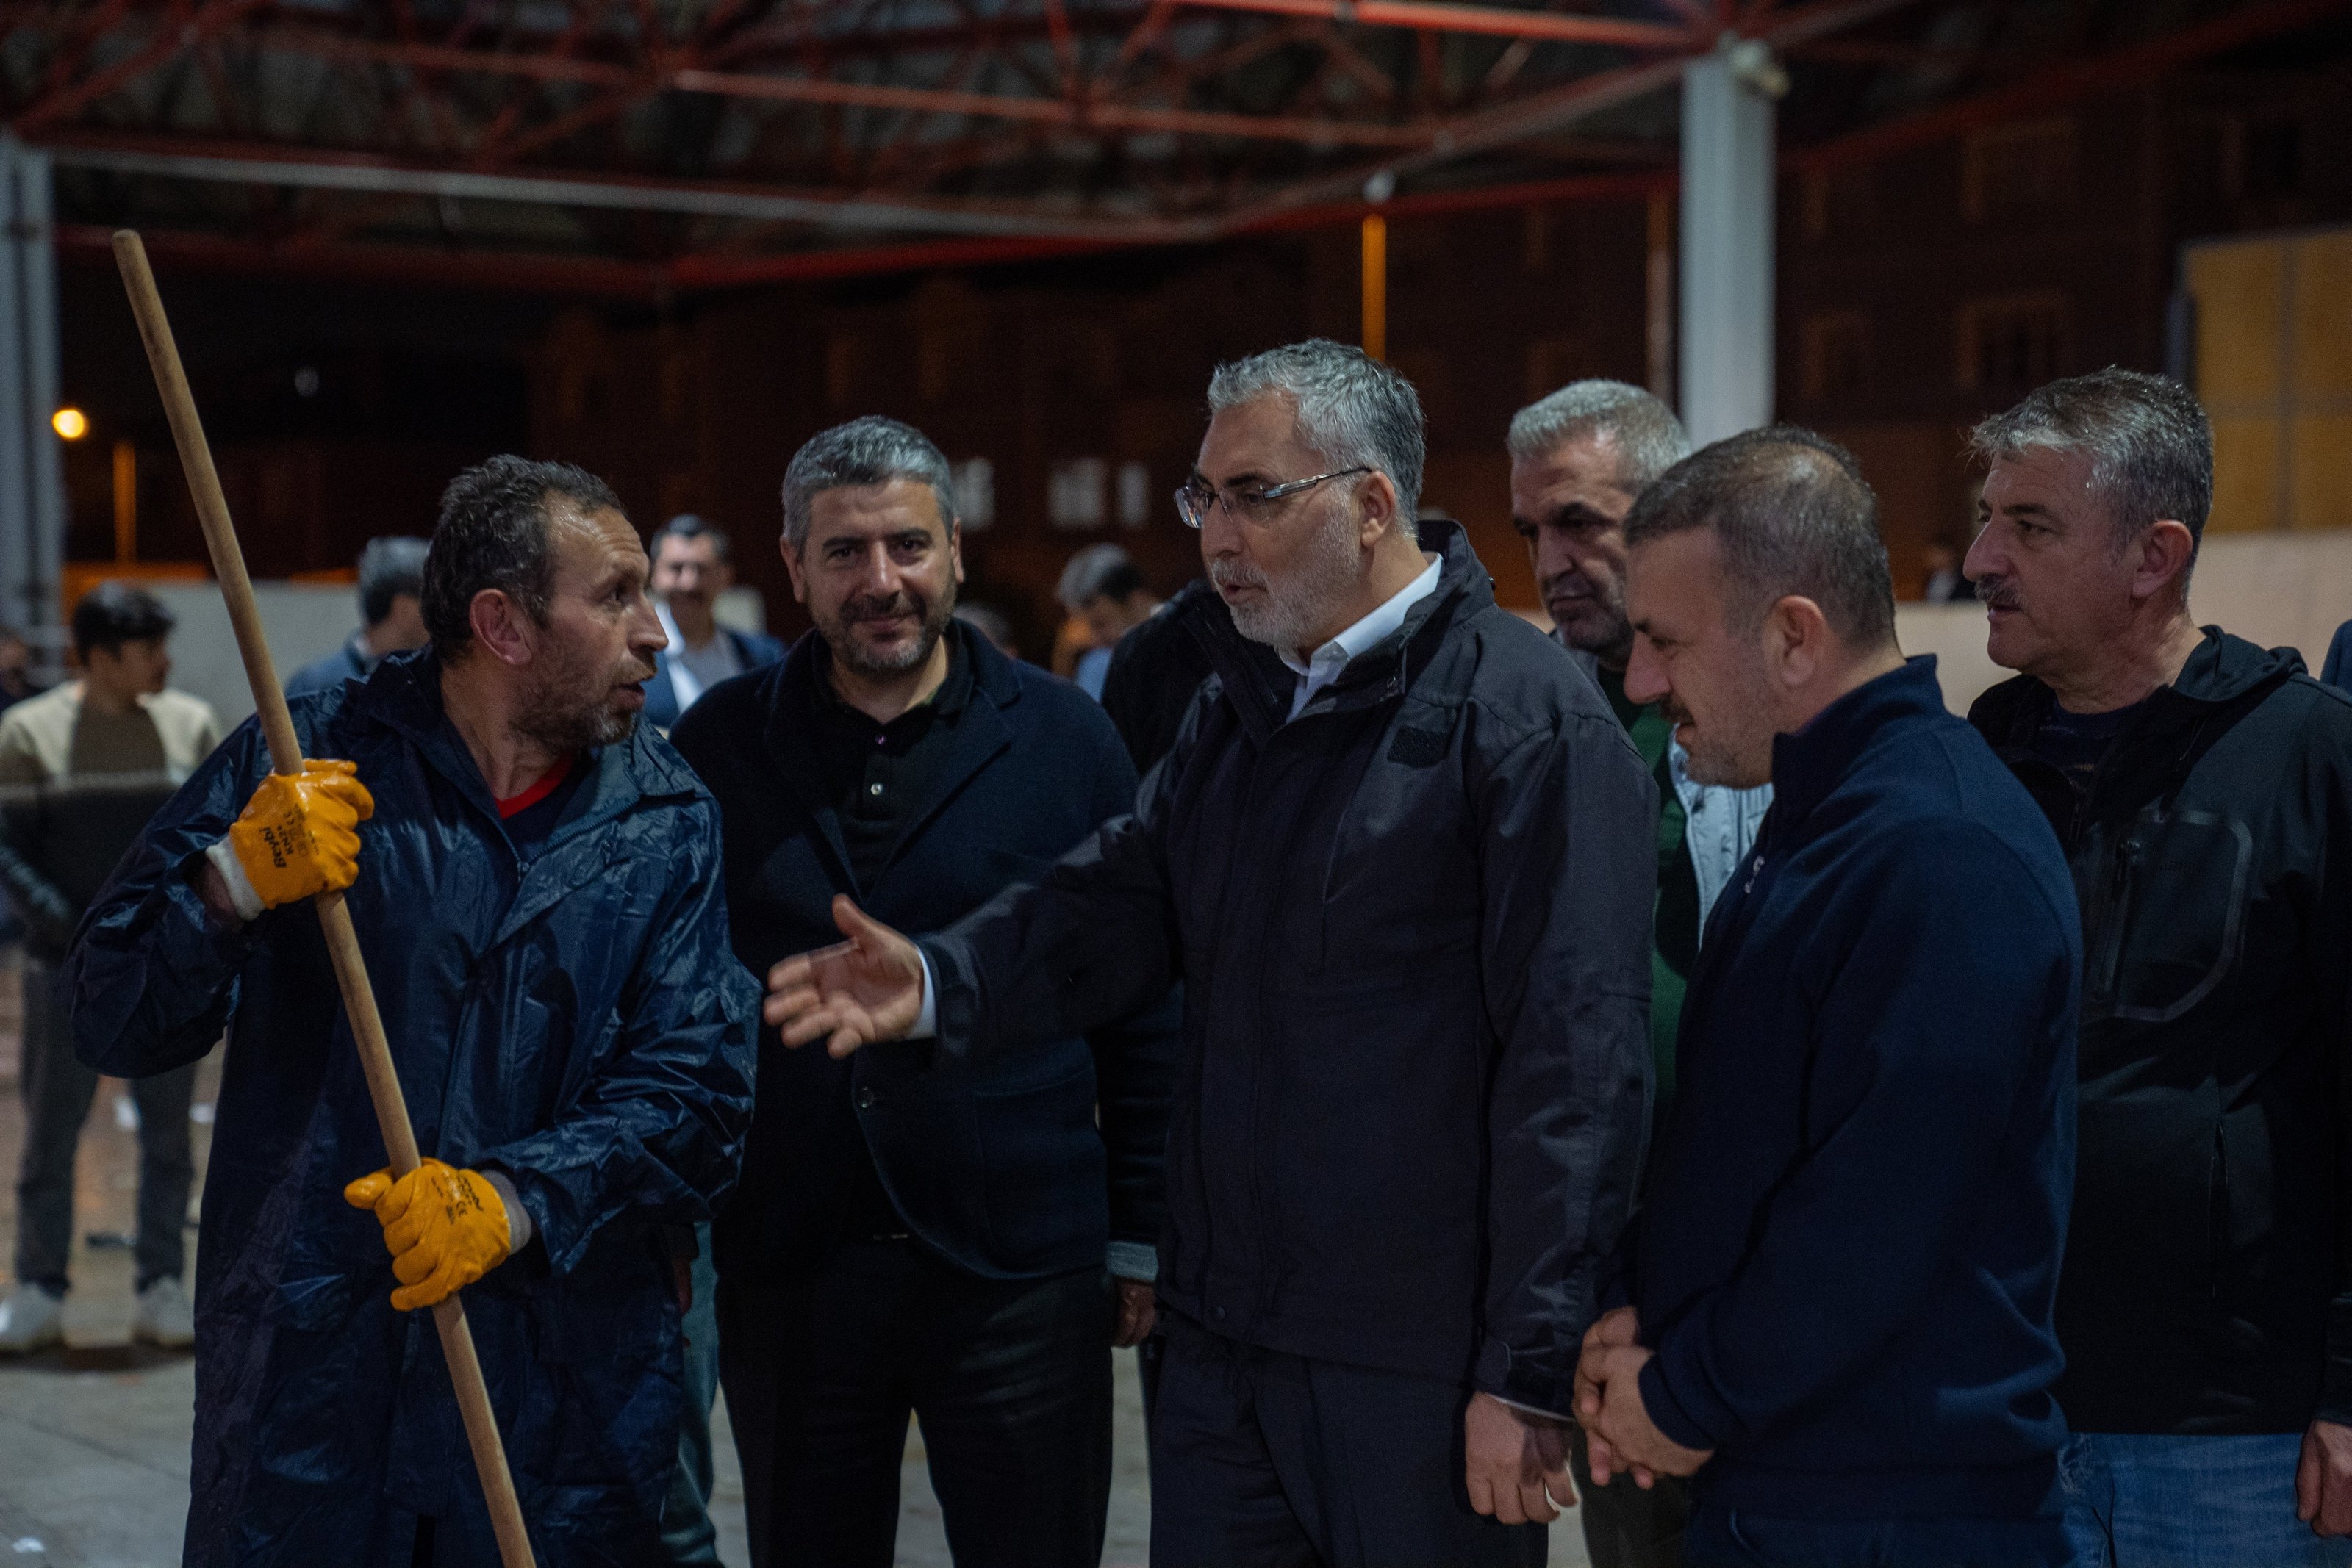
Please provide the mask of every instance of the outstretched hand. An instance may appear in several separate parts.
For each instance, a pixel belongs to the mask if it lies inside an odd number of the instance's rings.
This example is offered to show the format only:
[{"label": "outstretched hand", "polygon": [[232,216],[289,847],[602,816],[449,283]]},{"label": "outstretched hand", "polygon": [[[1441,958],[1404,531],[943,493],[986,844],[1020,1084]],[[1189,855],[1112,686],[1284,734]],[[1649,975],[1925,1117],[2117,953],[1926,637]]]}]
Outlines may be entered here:
[{"label": "outstretched hand", "polygon": [[770,970],[762,1012],[765,1022],[780,1030],[783,1044],[794,1048],[823,1038],[832,1057],[845,1058],[864,1045],[905,1037],[919,1019],[924,998],[924,967],[914,944],[901,934],[867,917],[848,897],[837,895],[832,903],[835,925],[848,940],[839,945],[786,958]]}]

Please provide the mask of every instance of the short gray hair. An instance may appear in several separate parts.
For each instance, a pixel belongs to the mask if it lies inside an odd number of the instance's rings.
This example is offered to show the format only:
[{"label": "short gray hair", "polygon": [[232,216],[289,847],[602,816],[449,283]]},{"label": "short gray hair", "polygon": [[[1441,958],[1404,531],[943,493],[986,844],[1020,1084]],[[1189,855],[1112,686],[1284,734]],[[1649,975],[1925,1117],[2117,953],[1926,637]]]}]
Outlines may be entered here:
[{"label": "short gray hair", "polygon": [[902,478],[930,486],[942,521],[952,533],[958,521],[950,465],[940,449],[920,431],[898,420],[868,415],[829,428],[810,438],[793,456],[782,484],[783,540],[797,552],[804,543],[810,528],[812,501],[819,494],[835,488],[873,486]]},{"label": "short gray hair", "polygon": [[1721,550],[1732,602],[1747,625],[1753,628],[1775,601],[1793,594],[1813,600],[1838,637],[1858,647],[1878,647],[1895,638],[1895,605],[1887,553],[1878,530],[1876,497],[1849,452],[1813,432],[1786,425],[1750,431],[1708,445],[1672,466],[1639,496],[1625,521],[1628,548],[1699,527],[1713,530]]},{"label": "short gray hair", "polygon": [[1144,587],[1142,576],[1127,550],[1115,543],[1104,542],[1083,547],[1069,559],[1059,580],[1055,597],[1066,609],[1075,612],[1099,596],[1122,603]]},{"label": "short gray hair", "polygon": [[1269,394],[1282,394],[1291,401],[1301,438],[1336,469],[1361,466],[1385,473],[1397,491],[1399,520],[1412,538],[1425,455],[1425,423],[1415,389],[1402,375],[1358,349],[1314,338],[1217,366],[1207,393],[1212,414]]},{"label": "short gray hair", "polygon": [[1511,421],[1506,442],[1512,459],[1530,462],[1545,457],[1567,442],[1596,435],[1605,437],[1618,453],[1620,476],[1626,487],[1637,494],[1691,452],[1689,441],[1682,423],[1664,402],[1644,389],[1614,380],[1592,379],[1573,382],[1519,411]]},{"label": "short gray hair", "polygon": [[2033,392],[2014,407],[1983,421],[1970,434],[1972,452],[1987,462],[2015,459],[2030,449],[2085,452],[2092,460],[2091,490],[2107,506],[2118,528],[2118,549],[2158,519],[2181,521],[2192,537],[2191,562],[2211,508],[2214,471],[2211,424],[2195,396],[2170,377],[2112,368],[2052,382]]}]

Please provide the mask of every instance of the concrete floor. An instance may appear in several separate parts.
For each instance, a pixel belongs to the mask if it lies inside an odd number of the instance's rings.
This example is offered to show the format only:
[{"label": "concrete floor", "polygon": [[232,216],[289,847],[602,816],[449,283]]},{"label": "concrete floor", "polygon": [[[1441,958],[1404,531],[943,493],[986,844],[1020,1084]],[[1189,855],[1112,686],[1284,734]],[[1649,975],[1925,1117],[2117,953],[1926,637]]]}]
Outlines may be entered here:
[{"label": "concrete floor", "polygon": [[[190,1359],[129,1344],[133,1267],[127,1244],[135,1197],[136,1132],[121,1084],[102,1082],[84,1134],[79,1166],[74,1289],[67,1303],[68,1348],[26,1359],[0,1358],[0,1568],[160,1568],[177,1562],[186,1511],[193,1379]],[[1116,1357],[1115,1471],[1105,1562],[1107,1568],[1137,1568],[1147,1561],[1149,1497],[1134,1355],[1121,1351]],[[17,978],[13,951],[0,951],[0,1291],[13,1285],[14,1186],[23,1136],[23,1105],[16,1091]],[[950,1563],[937,1500],[928,1482],[919,1432],[911,1428],[903,1475],[898,1562],[908,1568],[947,1568]],[[714,1424],[717,1482],[713,1511],[725,1563],[746,1564],[740,1471],[722,1406]],[[216,1055],[199,1072],[194,1139],[200,1176],[209,1148],[209,1110],[219,1080]],[[1584,1568],[1587,1559],[1571,1515],[1551,1531],[1551,1568]]]}]

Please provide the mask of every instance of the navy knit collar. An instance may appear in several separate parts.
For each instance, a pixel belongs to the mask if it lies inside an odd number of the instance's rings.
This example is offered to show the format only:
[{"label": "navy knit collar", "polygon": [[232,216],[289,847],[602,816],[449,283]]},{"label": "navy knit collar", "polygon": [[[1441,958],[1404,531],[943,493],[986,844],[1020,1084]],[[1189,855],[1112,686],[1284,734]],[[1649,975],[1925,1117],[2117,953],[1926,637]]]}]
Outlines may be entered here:
[{"label": "navy knit collar", "polygon": [[1828,705],[1798,732],[1776,736],[1773,747],[1774,817],[1782,824],[1801,820],[1834,789],[1887,726],[1906,718],[1948,716],[1936,674],[1937,661],[1932,654],[1909,657],[1902,667],[1869,681]]}]

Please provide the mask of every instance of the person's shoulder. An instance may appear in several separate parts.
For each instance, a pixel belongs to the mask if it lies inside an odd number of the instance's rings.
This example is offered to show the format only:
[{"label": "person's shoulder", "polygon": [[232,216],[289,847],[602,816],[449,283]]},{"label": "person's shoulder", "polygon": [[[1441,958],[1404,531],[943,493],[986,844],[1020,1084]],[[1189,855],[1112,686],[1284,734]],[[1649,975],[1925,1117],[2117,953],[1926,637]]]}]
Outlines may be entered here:
[{"label": "person's shoulder", "polygon": [[1466,617],[1458,631],[1470,641],[1474,655],[1462,695],[1493,718],[1518,730],[1554,732],[1597,723],[1622,731],[1603,694],[1574,656],[1550,635],[1517,612],[1490,605]]},{"label": "person's shoulder", "polygon": [[787,652],[787,645],[781,640],[764,632],[736,630],[730,633],[735,640],[738,652],[747,673],[781,662]]},{"label": "person's shoulder", "polygon": [[63,723],[70,724],[80,709],[80,694],[77,683],[69,680],[14,703],[0,714],[0,734],[34,732],[45,727]]},{"label": "person's shoulder", "polygon": [[150,713],[162,721],[165,719],[183,724],[209,724],[216,728],[218,725],[218,714],[209,702],[190,693],[175,688],[167,688],[150,696],[147,704]]},{"label": "person's shoulder", "polygon": [[775,699],[772,688],[780,678],[780,661],[763,664],[724,679],[706,689],[670,728],[670,742],[690,759],[723,749],[729,742],[761,733]]}]

